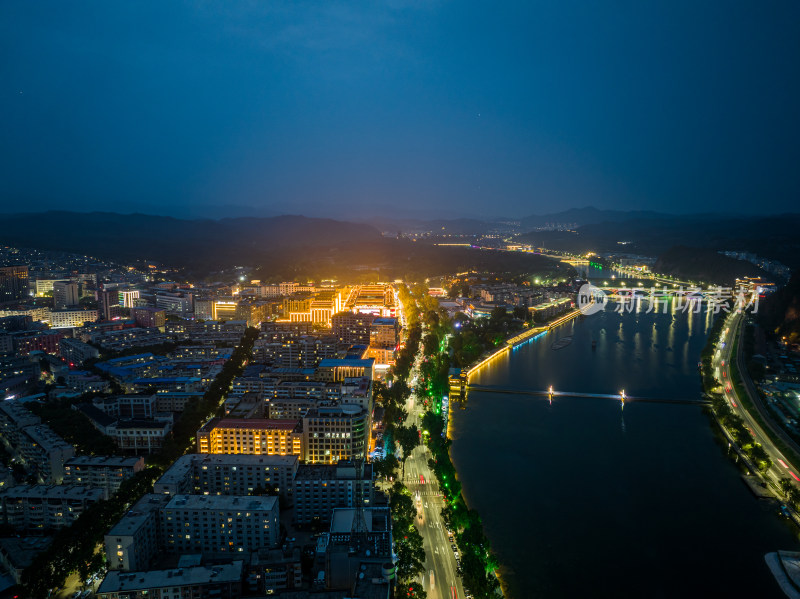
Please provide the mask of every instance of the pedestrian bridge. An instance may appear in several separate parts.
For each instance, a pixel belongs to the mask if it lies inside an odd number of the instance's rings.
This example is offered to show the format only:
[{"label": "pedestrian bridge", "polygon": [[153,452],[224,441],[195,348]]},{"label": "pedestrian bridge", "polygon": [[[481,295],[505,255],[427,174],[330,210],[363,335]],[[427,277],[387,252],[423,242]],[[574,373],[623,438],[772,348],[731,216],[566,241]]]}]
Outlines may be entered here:
[{"label": "pedestrian bridge", "polygon": [[664,398],[627,395],[624,390],[614,394],[603,394],[556,390],[552,388],[546,389],[525,389],[486,385],[466,384],[467,393],[482,392],[521,395],[525,395],[547,399],[551,401],[555,398],[580,398],[614,400],[623,403],[640,402],[685,405],[710,405],[711,401],[704,399],[674,398]]}]

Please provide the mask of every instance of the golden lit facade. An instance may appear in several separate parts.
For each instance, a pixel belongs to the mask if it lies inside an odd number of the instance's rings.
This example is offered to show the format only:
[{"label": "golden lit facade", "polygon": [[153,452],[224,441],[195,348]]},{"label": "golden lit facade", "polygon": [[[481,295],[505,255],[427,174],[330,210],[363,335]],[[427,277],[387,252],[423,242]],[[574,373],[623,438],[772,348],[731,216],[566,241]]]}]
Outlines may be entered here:
[{"label": "golden lit facade", "polygon": [[197,432],[198,453],[213,454],[283,455],[303,455],[301,426],[298,420],[249,419],[218,419],[214,418]]}]

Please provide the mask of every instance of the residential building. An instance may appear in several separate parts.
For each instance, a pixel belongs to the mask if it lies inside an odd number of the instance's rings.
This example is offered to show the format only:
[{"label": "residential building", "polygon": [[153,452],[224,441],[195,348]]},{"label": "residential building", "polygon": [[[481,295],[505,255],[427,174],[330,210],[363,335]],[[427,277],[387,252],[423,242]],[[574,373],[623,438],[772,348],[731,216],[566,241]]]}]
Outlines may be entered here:
[{"label": "residential building", "polygon": [[166,552],[180,554],[199,553],[211,557],[223,557],[241,555],[263,548],[277,545],[280,533],[279,524],[278,498],[270,496],[185,495],[174,495],[162,511],[162,534]]},{"label": "residential building", "polygon": [[109,571],[97,590],[96,596],[103,599],[236,599],[242,596],[243,561],[239,560],[231,563],[209,566],[194,566],[175,568],[167,570],[152,570],[137,572]]},{"label": "residential building", "polygon": [[59,342],[59,347],[60,355],[72,366],[81,367],[86,360],[99,358],[100,353],[98,349],[77,339],[71,338],[62,338]]},{"label": "residential building", "polygon": [[144,459],[140,457],[98,456],[83,455],[74,457],[66,461],[64,465],[64,484],[81,485],[103,489],[105,499],[114,494],[123,482],[144,469]]},{"label": "residential building", "polygon": [[53,297],[55,310],[61,310],[75,306],[79,304],[78,286],[76,282],[69,280],[57,280],[53,282]]},{"label": "residential building", "polygon": [[293,493],[295,523],[300,524],[309,524],[315,521],[329,522],[335,508],[371,507],[373,503],[373,470],[371,464],[366,464],[362,461],[342,461],[334,465],[314,465],[306,464],[299,466],[295,476]]},{"label": "residential building", "polygon": [[92,504],[104,499],[103,489],[74,485],[40,485],[20,485],[3,490],[0,494],[3,523],[18,530],[42,532],[60,529],[70,525]]},{"label": "residential building", "polygon": [[16,584],[21,584],[25,569],[31,566],[37,556],[49,547],[53,540],[51,536],[14,536],[10,537],[0,537],[0,564],[9,574]]},{"label": "residential building", "polygon": [[361,344],[368,345],[370,342],[370,331],[372,322],[375,318],[374,314],[364,313],[358,313],[350,311],[345,311],[333,315],[331,319],[333,335],[342,343],[347,344]]},{"label": "residential building", "polygon": [[291,493],[295,474],[298,470],[299,458],[295,455],[282,456],[278,455],[188,454],[179,458],[154,485],[154,493],[172,495],[185,494],[224,495],[249,495],[257,491],[278,493],[287,498]]},{"label": "residential building", "polygon": [[370,335],[369,342],[370,346],[389,346],[393,347],[397,346],[399,330],[398,323],[396,318],[390,318],[380,317],[374,319],[370,325]]},{"label": "residential building", "polygon": [[104,538],[105,551],[110,570],[134,571],[147,569],[160,548],[161,509],[166,506],[171,497],[154,494],[146,494],[111,528]]}]

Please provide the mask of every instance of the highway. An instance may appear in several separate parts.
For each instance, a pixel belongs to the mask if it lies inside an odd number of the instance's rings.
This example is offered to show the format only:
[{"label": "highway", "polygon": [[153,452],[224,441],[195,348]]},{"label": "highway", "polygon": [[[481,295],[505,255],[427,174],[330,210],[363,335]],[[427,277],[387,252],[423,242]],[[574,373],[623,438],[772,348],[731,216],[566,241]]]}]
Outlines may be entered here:
[{"label": "highway", "polygon": [[[788,477],[796,484],[799,479],[797,471],[790,467],[791,463],[774,444],[766,433],[744,408],[735,388],[732,384],[730,366],[731,360],[739,357],[732,354],[735,339],[741,332],[744,316],[739,313],[733,313],[726,318],[726,327],[723,331],[722,338],[724,345],[716,350],[712,362],[713,368],[719,371],[720,379],[723,385],[725,397],[734,413],[742,417],[745,423],[754,435],[754,439],[763,446],[773,463],[767,474],[768,479],[777,485],[779,480]],[[748,374],[742,369],[741,360],[738,364],[744,379]]]}]

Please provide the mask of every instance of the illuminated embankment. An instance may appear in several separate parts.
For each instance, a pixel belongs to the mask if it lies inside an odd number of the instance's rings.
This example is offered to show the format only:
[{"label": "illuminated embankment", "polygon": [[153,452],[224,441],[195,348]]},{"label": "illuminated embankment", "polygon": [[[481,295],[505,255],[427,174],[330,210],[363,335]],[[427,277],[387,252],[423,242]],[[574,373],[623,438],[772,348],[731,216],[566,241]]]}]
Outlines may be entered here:
[{"label": "illuminated embankment", "polygon": [[467,381],[476,371],[499,357],[504,355],[514,348],[543,334],[545,334],[550,330],[573,319],[581,314],[580,310],[575,309],[545,326],[535,327],[514,336],[508,339],[496,350],[465,370]]}]

